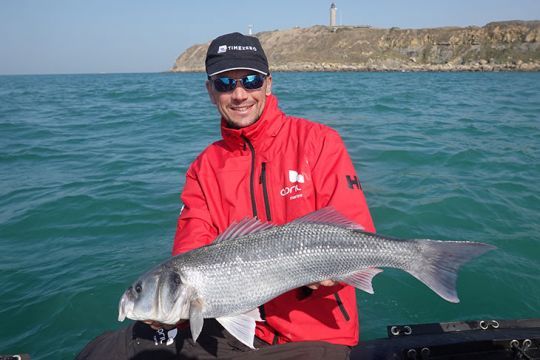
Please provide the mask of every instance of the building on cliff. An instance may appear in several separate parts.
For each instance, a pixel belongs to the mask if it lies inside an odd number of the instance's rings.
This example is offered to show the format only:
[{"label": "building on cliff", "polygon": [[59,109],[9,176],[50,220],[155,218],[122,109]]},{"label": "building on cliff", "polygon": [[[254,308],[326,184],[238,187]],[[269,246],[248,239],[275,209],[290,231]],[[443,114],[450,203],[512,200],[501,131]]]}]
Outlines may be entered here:
[{"label": "building on cliff", "polygon": [[336,3],[332,3],[330,7],[330,22],[329,26],[332,27],[337,27],[336,22],[337,8],[335,4]]}]

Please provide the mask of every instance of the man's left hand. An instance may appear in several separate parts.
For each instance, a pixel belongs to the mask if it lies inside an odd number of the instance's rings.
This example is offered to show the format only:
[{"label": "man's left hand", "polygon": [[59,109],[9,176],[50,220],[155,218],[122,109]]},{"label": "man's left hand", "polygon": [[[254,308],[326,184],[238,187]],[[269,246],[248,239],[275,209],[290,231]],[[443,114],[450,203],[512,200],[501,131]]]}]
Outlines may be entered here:
[{"label": "man's left hand", "polygon": [[325,280],[318,283],[312,283],[314,284],[307,285],[307,287],[313,290],[317,290],[320,286],[334,286],[338,283],[332,280]]}]

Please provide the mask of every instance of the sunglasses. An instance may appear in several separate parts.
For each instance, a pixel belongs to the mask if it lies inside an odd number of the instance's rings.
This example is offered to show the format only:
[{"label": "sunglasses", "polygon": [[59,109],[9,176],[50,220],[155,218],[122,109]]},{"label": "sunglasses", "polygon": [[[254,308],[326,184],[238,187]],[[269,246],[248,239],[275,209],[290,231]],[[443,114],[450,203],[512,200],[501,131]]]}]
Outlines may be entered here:
[{"label": "sunglasses", "polygon": [[240,81],[245,90],[254,90],[259,89],[263,86],[264,82],[265,76],[257,74],[251,74],[253,75],[248,75],[240,79],[234,79],[227,77],[221,77],[214,79],[210,79],[213,83],[214,89],[219,92],[230,92],[234,90]]}]

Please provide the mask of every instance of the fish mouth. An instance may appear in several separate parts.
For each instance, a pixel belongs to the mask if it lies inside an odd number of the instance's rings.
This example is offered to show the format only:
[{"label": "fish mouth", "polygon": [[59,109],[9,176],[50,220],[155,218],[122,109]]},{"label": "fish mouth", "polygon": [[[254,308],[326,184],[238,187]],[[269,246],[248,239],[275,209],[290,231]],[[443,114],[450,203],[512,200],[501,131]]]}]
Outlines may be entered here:
[{"label": "fish mouth", "polygon": [[121,298],[119,304],[119,310],[118,321],[123,322],[127,316],[128,316],[132,313],[134,306],[134,302],[130,299],[127,291],[126,291]]}]

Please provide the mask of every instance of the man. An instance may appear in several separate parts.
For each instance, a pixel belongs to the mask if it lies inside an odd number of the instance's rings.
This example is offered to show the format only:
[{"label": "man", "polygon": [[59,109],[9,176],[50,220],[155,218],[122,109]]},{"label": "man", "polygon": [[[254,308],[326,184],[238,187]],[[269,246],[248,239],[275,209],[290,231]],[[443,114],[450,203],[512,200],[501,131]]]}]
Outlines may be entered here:
[{"label": "man", "polygon": [[[357,176],[340,136],[333,130],[323,125],[286,115],[278,108],[277,99],[272,93],[272,78],[265,53],[257,38],[233,33],[216,38],[210,45],[206,56],[207,88],[210,99],[221,116],[221,130],[223,139],[208,146],[191,165],[186,174],[186,182],[181,196],[184,206],[179,218],[173,248],[175,255],[209,244],[232,223],[247,217],[254,217],[277,224],[284,224],[318,209],[331,206],[369,231],[374,231],[373,223]],[[359,334],[355,289],[329,280],[285,293],[260,307],[263,322],[257,322],[255,346],[261,350],[252,351],[230,335],[215,321],[207,319],[197,343],[190,341],[189,327],[180,324],[175,340],[177,355],[196,358],[246,356],[244,357],[347,358],[349,347],[357,344]],[[135,323],[123,335],[142,343],[152,338],[153,330],[141,323]],[[159,329],[163,324],[146,322],[168,341],[167,330]],[[162,343],[158,345],[160,352],[166,349]],[[152,350],[152,343],[143,349]]]}]

